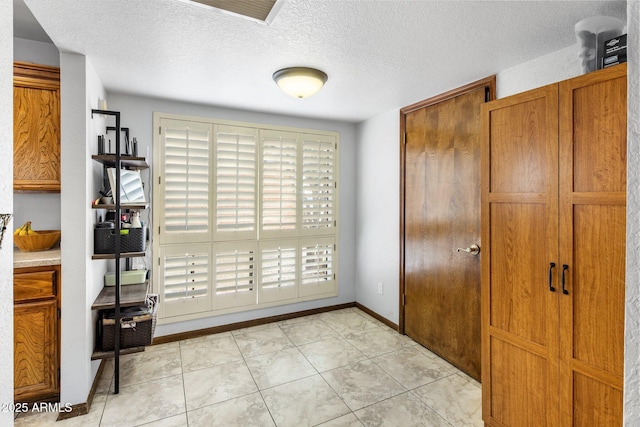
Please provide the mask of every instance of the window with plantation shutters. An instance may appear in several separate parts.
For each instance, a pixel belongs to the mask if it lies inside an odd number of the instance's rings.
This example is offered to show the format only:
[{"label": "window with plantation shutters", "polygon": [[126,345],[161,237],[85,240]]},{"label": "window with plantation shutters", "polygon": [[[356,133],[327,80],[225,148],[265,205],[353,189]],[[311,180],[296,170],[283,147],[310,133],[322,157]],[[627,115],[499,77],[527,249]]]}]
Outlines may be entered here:
[{"label": "window with plantation shutters", "polygon": [[211,295],[209,289],[210,274],[209,265],[209,245],[188,245],[161,249],[162,293],[161,297],[166,317],[182,314],[186,311],[193,312],[207,311],[211,309]]},{"label": "window with plantation shutters", "polygon": [[320,238],[316,239],[305,239],[300,241],[300,293],[305,296],[326,293],[332,291],[335,283],[333,267],[334,261],[334,242],[333,238]]},{"label": "window with plantation shutters", "polygon": [[332,136],[303,134],[302,139],[302,218],[301,230],[303,234],[329,234],[334,232],[335,218],[334,212],[335,194],[337,184],[335,171],[336,149],[336,140]]},{"label": "window with plantation shutters", "polygon": [[262,200],[262,231],[264,236],[287,236],[296,234],[298,221],[297,217],[298,193],[298,134],[286,132],[261,131],[261,143],[262,171],[261,178]]},{"label": "window with plantation shutters", "polygon": [[297,279],[297,243],[294,239],[293,241],[277,242],[270,242],[262,244],[260,249],[261,257],[261,264],[260,297],[266,302],[295,298],[298,292]]},{"label": "window with plantation shutters", "polygon": [[216,231],[222,240],[232,235],[236,237],[256,237],[256,223],[257,163],[257,129],[228,126],[216,126],[216,139],[215,143],[216,155]]},{"label": "window with plantation shutters", "polygon": [[217,245],[215,256],[215,294],[214,303],[216,307],[224,308],[244,306],[256,304],[257,288],[257,261],[258,252],[256,243],[227,243]]},{"label": "window with plantation shutters", "polygon": [[162,204],[161,239],[165,242],[181,242],[186,240],[193,241],[207,241],[210,226],[209,222],[210,172],[210,143],[212,126],[208,124],[171,120],[162,120],[161,126],[162,150],[162,170],[161,193]]},{"label": "window with plantation shutters", "polygon": [[166,323],[196,319],[208,316],[338,296],[337,267],[339,136],[336,132],[317,131],[158,113],[154,113],[154,126],[159,132],[154,136],[153,225],[154,261],[154,290],[161,295],[158,322]]}]

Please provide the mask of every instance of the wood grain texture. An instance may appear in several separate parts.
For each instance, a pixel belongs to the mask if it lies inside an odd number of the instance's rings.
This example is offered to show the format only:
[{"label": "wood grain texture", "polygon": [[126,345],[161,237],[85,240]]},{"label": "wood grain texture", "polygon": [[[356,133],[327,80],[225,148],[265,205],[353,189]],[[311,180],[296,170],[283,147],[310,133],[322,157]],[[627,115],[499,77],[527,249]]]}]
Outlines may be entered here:
[{"label": "wood grain texture", "polygon": [[627,145],[626,124],[626,63],[560,83],[560,184],[560,235],[561,263],[569,266],[566,277],[568,295],[560,295],[561,389],[562,425],[583,425],[587,422],[593,425],[622,426],[622,397],[624,350],[624,322],[626,243],[626,149]]},{"label": "wood grain texture", "polygon": [[23,64],[14,68],[14,191],[60,191],[60,95],[59,74],[54,68],[34,65],[31,69],[28,64]]},{"label": "wood grain texture", "polygon": [[480,105],[484,103],[488,90],[491,95],[491,82],[486,81],[404,108],[402,122],[406,137],[403,158],[403,216],[402,291],[405,295],[401,329],[415,340],[475,378],[480,379],[480,259],[455,249],[480,243],[480,197],[479,185]]},{"label": "wood grain texture", "polygon": [[45,396],[57,393],[57,368],[56,357],[57,353],[56,315],[56,300],[50,300],[41,302],[17,304],[14,309],[14,397],[17,401],[30,400],[37,396]]},{"label": "wood grain texture", "polygon": [[[546,398],[557,394],[558,374],[558,294],[549,290],[550,262],[558,263],[558,179],[557,147],[558,135],[557,84],[544,87],[483,105],[482,178],[482,238],[484,249],[482,261],[482,295],[483,419],[487,425],[512,426],[551,426],[558,417],[558,405]],[[551,270],[551,277],[557,289],[558,274],[556,268]]]},{"label": "wood grain texture", "polygon": [[22,302],[26,300],[30,300],[55,297],[56,293],[55,285],[56,281],[56,270],[50,270],[48,271],[42,271],[27,273],[14,274],[14,302]]}]

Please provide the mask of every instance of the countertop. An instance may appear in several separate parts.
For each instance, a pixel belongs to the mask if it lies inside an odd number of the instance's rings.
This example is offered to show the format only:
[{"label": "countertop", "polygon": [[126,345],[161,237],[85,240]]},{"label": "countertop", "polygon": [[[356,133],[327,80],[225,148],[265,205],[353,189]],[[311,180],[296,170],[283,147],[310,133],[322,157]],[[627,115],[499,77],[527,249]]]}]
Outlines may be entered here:
[{"label": "countertop", "polygon": [[61,265],[61,252],[59,247],[45,251],[27,252],[23,252],[17,248],[14,248],[14,262],[13,264],[14,268],[19,268],[43,266],[56,265]]}]

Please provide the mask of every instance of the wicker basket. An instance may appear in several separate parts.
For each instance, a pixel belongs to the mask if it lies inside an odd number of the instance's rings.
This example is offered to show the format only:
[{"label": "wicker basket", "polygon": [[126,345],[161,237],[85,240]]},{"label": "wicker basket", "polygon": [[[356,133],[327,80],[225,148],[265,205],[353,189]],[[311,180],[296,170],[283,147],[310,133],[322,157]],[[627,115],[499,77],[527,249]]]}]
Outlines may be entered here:
[{"label": "wicker basket", "polygon": [[48,250],[59,242],[61,235],[61,230],[41,230],[36,233],[22,236],[18,235],[13,235],[14,243],[21,251],[26,252]]},{"label": "wicker basket", "polygon": [[[152,341],[155,330],[157,314],[157,305],[158,295],[148,295],[146,306],[131,307],[122,309],[120,323],[121,327],[120,334],[120,348],[123,349],[150,345]],[[103,315],[99,327],[99,333],[102,347],[102,351],[111,351],[115,349],[115,326],[114,311],[112,310]]]},{"label": "wicker basket", "polygon": [[[145,252],[146,236],[146,227],[141,228],[136,228],[122,229],[120,237],[120,253],[135,252]],[[115,229],[101,228],[94,228],[94,254],[108,254],[115,253],[115,248],[116,234]]]}]

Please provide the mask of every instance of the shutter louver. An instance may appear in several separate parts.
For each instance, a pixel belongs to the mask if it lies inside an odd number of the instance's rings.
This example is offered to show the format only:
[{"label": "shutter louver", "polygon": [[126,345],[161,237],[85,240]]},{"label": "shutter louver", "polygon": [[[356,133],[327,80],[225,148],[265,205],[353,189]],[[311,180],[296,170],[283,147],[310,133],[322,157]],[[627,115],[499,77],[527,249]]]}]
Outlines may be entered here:
[{"label": "shutter louver", "polygon": [[263,245],[261,248],[261,301],[263,302],[293,298],[297,297],[297,250],[295,242],[291,242],[291,245],[279,244]]},{"label": "shutter louver", "polygon": [[257,245],[254,243],[243,244],[219,244],[215,254],[216,272],[214,306],[221,308],[235,307],[254,304],[256,303],[257,288]]},{"label": "shutter louver", "polygon": [[168,316],[210,310],[209,273],[209,254],[206,246],[200,245],[200,247],[189,247],[189,252],[184,252],[183,248],[175,247],[165,249],[162,263],[163,277],[162,289],[164,302]]},{"label": "shutter louver", "polygon": [[297,231],[297,160],[298,144],[297,135],[284,132],[264,132],[262,138],[262,228],[270,236],[280,236],[295,235]]},{"label": "shutter louver", "polygon": [[313,295],[332,292],[334,289],[334,243],[332,238],[321,238],[319,239],[305,239],[301,241],[300,248],[300,260],[301,264],[300,271],[301,276],[300,283],[300,292],[301,296]]},{"label": "shutter louver", "polygon": [[333,233],[334,223],[334,201],[336,181],[335,172],[335,140],[329,137],[317,135],[303,135],[302,146],[302,227],[303,234],[322,234]]},{"label": "shutter louver", "polygon": [[[255,129],[220,126],[216,136],[216,230],[220,239],[224,240],[225,236],[238,238],[242,237],[255,238],[256,228],[256,133]],[[230,236],[231,231],[235,234]]]},{"label": "shutter louver", "polygon": [[163,191],[164,202],[163,229],[166,243],[177,239],[171,237],[175,235],[179,241],[184,234],[200,234],[200,241],[206,241],[209,230],[209,162],[210,152],[209,148],[211,129],[209,125],[193,122],[184,122],[166,121],[166,125],[163,130],[164,143],[163,182],[164,186]]}]

